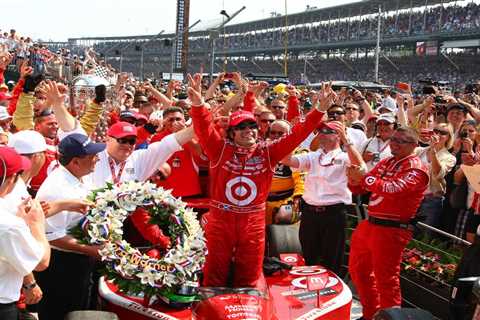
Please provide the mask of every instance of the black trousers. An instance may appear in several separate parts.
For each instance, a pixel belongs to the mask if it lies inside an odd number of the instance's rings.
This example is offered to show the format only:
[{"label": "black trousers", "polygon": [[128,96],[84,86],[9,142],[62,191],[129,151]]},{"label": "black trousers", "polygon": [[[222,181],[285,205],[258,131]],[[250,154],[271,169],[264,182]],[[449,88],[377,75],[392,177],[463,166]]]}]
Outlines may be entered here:
[{"label": "black trousers", "polygon": [[338,274],[340,273],[344,255],[345,245],[346,207],[343,203],[324,207],[317,207],[309,205],[302,200],[302,213],[299,234],[300,241],[304,258],[307,265],[320,265],[324,266]]},{"label": "black trousers", "polygon": [[44,294],[42,299],[38,305],[38,313],[40,319],[53,320],[63,320],[67,313],[73,311],[90,309],[90,301],[91,291],[97,289],[92,287],[91,277],[93,268],[95,263],[93,259],[84,255],[56,250],[52,249],[50,265],[45,271],[36,273],[35,277]]},{"label": "black trousers", "polygon": [[19,314],[18,309],[15,302],[14,303],[2,304],[0,304],[0,319],[3,320],[18,320]]}]

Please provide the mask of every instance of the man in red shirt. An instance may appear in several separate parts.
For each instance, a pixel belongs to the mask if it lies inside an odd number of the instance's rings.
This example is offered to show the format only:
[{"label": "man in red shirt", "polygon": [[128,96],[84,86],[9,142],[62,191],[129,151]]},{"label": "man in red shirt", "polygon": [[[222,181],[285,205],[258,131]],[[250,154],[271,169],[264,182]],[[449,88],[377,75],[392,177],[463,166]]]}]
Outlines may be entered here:
[{"label": "man in red shirt", "polygon": [[45,161],[38,174],[31,179],[29,193],[34,196],[47,176],[48,172],[58,165],[56,161],[57,157],[57,147],[58,141],[57,137],[58,125],[57,119],[51,109],[46,109],[35,118],[35,131],[38,131],[44,137],[47,144],[47,148],[45,151]]},{"label": "man in red shirt", "polygon": [[[161,186],[166,189],[172,189],[172,194],[177,197],[183,197],[181,198],[196,196],[201,194],[201,190],[198,171],[198,168],[194,162],[193,153],[197,152],[199,147],[194,146],[193,142],[189,142],[182,146],[184,149],[174,153],[167,161],[171,169],[170,175],[165,180],[157,181],[157,185]],[[185,128],[185,117],[182,109],[178,107],[169,107],[163,111],[163,130],[151,138],[151,143],[161,140],[169,134],[176,132]]]},{"label": "man in red shirt", "polygon": [[418,136],[412,128],[397,128],[390,140],[391,152],[393,156],[382,160],[368,173],[364,176],[357,168],[351,167],[349,171],[349,185],[353,193],[371,192],[368,212],[370,217],[360,223],[352,235],[349,263],[349,271],[353,282],[358,291],[363,309],[363,319],[371,319],[378,310],[401,305],[401,294],[399,277],[402,252],[412,237],[412,226],[411,221],[417,211],[429,182],[429,177],[426,169],[419,158],[413,153],[418,143]]},{"label": "man in red shirt", "polygon": [[[188,94],[192,103],[191,114],[195,131],[203,150],[210,161],[210,210],[206,225],[206,233],[208,252],[204,274],[204,286],[226,286],[230,265],[234,262],[234,287],[255,287],[261,276],[265,241],[265,214],[266,202],[276,164],[302,142],[318,125],[324,114],[325,107],[332,102],[333,92],[330,87],[323,91],[324,95],[319,108],[309,113],[305,119],[292,128],[292,132],[274,142],[259,142],[258,127],[254,114],[247,111],[236,111],[230,117],[227,138],[222,137],[214,126],[211,112],[205,107],[201,92],[201,74],[196,74],[193,79],[189,74]],[[298,104],[298,99],[294,94],[289,99]],[[245,109],[252,107],[246,105]]]}]

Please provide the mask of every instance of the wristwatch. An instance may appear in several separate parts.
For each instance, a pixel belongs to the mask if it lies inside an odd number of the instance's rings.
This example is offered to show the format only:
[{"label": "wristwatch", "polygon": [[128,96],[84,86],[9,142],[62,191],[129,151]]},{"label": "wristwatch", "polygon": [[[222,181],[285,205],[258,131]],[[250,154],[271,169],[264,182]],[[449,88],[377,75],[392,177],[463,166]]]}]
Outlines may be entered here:
[{"label": "wristwatch", "polygon": [[37,285],[37,284],[34,280],[32,283],[28,284],[23,284],[22,287],[24,290],[30,290],[36,287]]}]

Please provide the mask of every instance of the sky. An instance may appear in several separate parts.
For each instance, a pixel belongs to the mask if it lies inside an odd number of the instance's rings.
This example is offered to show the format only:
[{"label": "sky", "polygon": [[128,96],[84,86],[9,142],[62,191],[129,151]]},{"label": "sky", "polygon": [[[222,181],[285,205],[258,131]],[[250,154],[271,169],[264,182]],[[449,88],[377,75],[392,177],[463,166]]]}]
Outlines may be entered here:
[{"label": "sky", "polygon": [[[16,29],[18,34],[44,40],[65,41],[69,38],[80,37],[122,36],[150,34],[156,34],[163,30],[167,33],[174,32],[176,20],[176,0],[82,0],[78,1],[66,0],[15,0],[1,2],[2,18],[0,22],[0,30]],[[245,5],[245,10],[232,20],[232,24],[270,17],[271,11],[285,14],[285,0],[190,0],[190,23],[192,24],[200,18],[204,24],[223,17],[218,13],[223,9],[231,15]],[[308,5],[312,7],[323,8],[353,2],[352,0],[287,0],[287,14],[304,11]]]}]

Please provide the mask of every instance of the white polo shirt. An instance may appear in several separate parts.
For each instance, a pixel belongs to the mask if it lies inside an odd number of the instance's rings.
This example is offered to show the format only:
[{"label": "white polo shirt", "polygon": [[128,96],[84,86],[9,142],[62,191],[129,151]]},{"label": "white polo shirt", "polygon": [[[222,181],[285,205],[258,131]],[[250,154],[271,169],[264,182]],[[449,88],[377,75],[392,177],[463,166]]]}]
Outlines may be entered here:
[{"label": "white polo shirt", "polygon": [[13,215],[0,208],[0,303],[4,304],[14,302],[19,300],[21,287],[23,282],[23,277],[32,272],[42,258],[44,253],[44,248],[32,235],[29,228],[23,219]]},{"label": "white polo shirt", "polygon": [[[155,142],[149,145],[147,149],[134,150],[124,163],[118,163],[112,162],[114,172],[117,177],[121,173],[119,180],[121,182],[134,180],[145,181],[154,173],[168,160],[173,153],[182,149],[173,134],[167,136],[159,142]],[[96,164],[94,171],[90,174],[84,177],[84,181],[95,189],[104,187],[107,182],[113,182],[112,171],[110,165],[109,157],[107,149],[98,154],[99,160]]]},{"label": "white polo shirt", "polygon": [[[37,194],[36,199],[40,201],[52,201],[70,199],[85,199],[89,193],[93,189],[70,173],[65,167],[60,166],[50,173],[40,187]],[[62,211],[46,219],[46,238],[50,241],[61,238],[67,235],[69,229],[77,225],[83,216],[83,215],[77,212],[69,211]]]},{"label": "white polo shirt", "polygon": [[352,204],[352,195],[347,185],[346,168],[351,164],[347,153],[339,148],[326,153],[321,149],[314,152],[310,152],[306,154],[295,155],[294,158],[298,159],[300,165],[298,170],[307,172],[305,179],[305,190],[303,196],[304,201],[308,204],[314,206],[326,206],[341,203],[348,204]]}]

